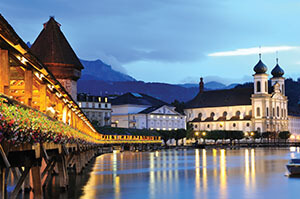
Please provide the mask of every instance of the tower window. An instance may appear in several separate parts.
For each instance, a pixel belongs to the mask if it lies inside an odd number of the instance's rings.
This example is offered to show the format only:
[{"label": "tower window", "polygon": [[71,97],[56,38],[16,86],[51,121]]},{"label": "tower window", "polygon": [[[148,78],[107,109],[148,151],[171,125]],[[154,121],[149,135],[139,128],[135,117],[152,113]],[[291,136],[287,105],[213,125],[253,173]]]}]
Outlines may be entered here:
[{"label": "tower window", "polygon": [[275,116],[275,109],[273,107],[272,111],[273,113],[272,114],[274,118]]},{"label": "tower window", "polygon": [[265,92],[268,92],[268,84],[266,80],[265,83]]},{"label": "tower window", "polygon": [[257,92],[261,92],[261,82],[259,81],[257,81],[257,86],[256,84],[257,90]]},{"label": "tower window", "polygon": [[210,116],[213,118],[215,115],[215,113],[213,112],[211,112]]},{"label": "tower window", "polygon": [[266,111],[267,118],[269,115],[269,108],[267,106]]},{"label": "tower window", "polygon": [[277,116],[278,118],[280,114],[279,110],[279,106],[277,106]]},{"label": "tower window", "polygon": [[257,117],[260,117],[261,113],[260,115],[260,108],[258,106],[256,112]]}]

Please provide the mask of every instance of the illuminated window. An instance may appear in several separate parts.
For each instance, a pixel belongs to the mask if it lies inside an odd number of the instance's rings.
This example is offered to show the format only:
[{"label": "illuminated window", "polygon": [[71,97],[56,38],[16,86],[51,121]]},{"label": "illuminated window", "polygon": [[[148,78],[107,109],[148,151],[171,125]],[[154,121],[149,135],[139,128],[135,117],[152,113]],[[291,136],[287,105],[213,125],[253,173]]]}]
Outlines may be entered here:
[{"label": "illuminated window", "polygon": [[81,101],[80,103],[79,101],[79,107],[83,106],[82,105]]},{"label": "illuminated window", "polygon": [[101,97],[98,97],[98,101],[101,102]]},{"label": "illuminated window", "polygon": [[163,116],[163,118],[166,118],[166,116]]},{"label": "illuminated window", "polygon": [[176,115],[175,119],[179,118],[177,117]]},{"label": "illuminated window", "polygon": [[105,98],[105,103],[107,103],[107,98]]},{"label": "illuminated window", "polygon": [[157,118],[160,118],[160,116],[157,116]]},{"label": "illuminated window", "polygon": [[176,130],[177,130],[177,128],[173,129]]},{"label": "illuminated window", "polygon": [[166,128],[163,128],[163,130],[166,130]]},{"label": "illuminated window", "polygon": [[158,130],[160,130],[160,128],[155,129]]},{"label": "illuminated window", "polygon": [[172,128],[167,129],[170,131],[171,129]]},{"label": "illuminated window", "polygon": [[153,130],[153,128],[150,128],[150,130]]},{"label": "illuminated window", "polygon": [[153,115],[149,116],[152,118],[153,118]]},{"label": "illuminated window", "polygon": [[169,120],[170,119],[173,117],[169,116]]}]

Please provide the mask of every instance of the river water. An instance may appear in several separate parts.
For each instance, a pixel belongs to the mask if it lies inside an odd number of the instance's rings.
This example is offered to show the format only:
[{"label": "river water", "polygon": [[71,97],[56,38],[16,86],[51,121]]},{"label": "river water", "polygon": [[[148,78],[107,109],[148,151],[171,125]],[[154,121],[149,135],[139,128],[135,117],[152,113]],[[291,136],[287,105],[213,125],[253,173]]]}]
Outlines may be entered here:
[{"label": "river water", "polygon": [[99,156],[83,176],[70,178],[72,182],[68,192],[64,195],[60,195],[60,198],[75,198],[88,199],[92,198],[111,199],[167,199],[186,198],[205,199],[216,198],[224,199],[237,198],[241,199],[284,198],[299,198],[300,194],[300,178],[294,177],[288,177],[285,166],[289,159],[300,156],[299,148],[291,148],[287,149],[212,149],[178,150],[167,150],[152,152],[129,152],[106,154]]}]

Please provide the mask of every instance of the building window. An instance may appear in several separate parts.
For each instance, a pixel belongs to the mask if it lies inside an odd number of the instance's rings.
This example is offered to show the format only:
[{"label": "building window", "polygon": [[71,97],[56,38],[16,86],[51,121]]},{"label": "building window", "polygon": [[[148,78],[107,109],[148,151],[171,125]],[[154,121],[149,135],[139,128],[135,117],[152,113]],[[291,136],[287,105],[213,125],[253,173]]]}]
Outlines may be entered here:
[{"label": "building window", "polygon": [[198,128],[197,124],[196,126],[195,124],[195,128]]},{"label": "building window", "polygon": [[249,127],[250,125],[250,123],[246,123],[246,126]]},{"label": "building window", "polygon": [[257,81],[257,86],[256,84],[257,90],[257,92],[261,92],[261,82],[259,81]]},{"label": "building window", "polygon": [[233,123],[233,127],[236,127],[236,123]]},{"label": "building window", "polygon": [[210,128],[210,125],[208,123],[207,128]]},{"label": "building window", "polygon": [[266,111],[267,118],[269,115],[269,108],[267,106]]},{"label": "building window", "polygon": [[212,119],[215,115],[215,113],[213,112],[211,112],[210,117],[212,117]]},{"label": "building window", "polygon": [[266,80],[265,83],[265,92],[268,92],[268,84]]},{"label": "building window", "polygon": [[249,111],[249,116],[252,116],[252,110]]},{"label": "building window", "polygon": [[239,117],[241,113],[239,112],[241,111],[237,111],[236,114],[237,117]]},{"label": "building window", "polygon": [[258,133],[262,132],[261,131],[260,127],[258,127],[257,130]]},{"label": "building window", "polygon": [[279,105],[278,107],[277,105],[277,117],[281,116],[280,115]]},{"label": "building window", "polygon": [[227,112],[225,110],[223,113],[223,117],[226,117],[227,116]]},{"label": "building window", "polygon": [[283,107],[282,109],[281,107],[281,117],[284,117]]},{"label": "building window", "polygon": [[257,113],[256,112],[257,117],[260,117],[261,113],[260,115],[260,108],[258,106],[256,111]]},{"label": "building window", "polygon": [[272,109],[273,113],[272,114],[274,118],[275,116],[275,108]]},{"label": "building window", "polygon": [[202,113],[199,113],[198,116],[199,119],[203,118],[202,117]]}]

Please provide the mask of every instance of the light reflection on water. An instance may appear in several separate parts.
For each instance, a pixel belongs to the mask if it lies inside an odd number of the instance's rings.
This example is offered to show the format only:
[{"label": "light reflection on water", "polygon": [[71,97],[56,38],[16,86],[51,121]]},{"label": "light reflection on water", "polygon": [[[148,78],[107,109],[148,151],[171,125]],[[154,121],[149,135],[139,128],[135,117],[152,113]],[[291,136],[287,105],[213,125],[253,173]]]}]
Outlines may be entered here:
[{"label": "light reflection on water", "polygon": [[93,198],[137,199],[174,198],[202,198],[206,199],[215,198],[227,199],[234,198],[243,198],[247,199],[258,198],[297,198],[299,195],[300,178],[291,178],[284,176],[286,172],[285,165],[291,156],[299,157],[299,149],[290,149],[240,149],[236,150],[224,149],[171,150],[151,152],[140,152],[138,153],[130,152],[107,154],[98,157],[92,169],[89,180],[83,188],[82,199]]}]

